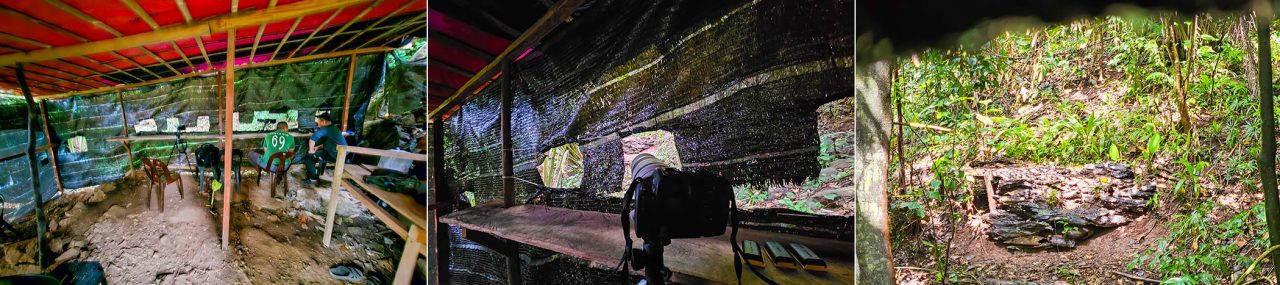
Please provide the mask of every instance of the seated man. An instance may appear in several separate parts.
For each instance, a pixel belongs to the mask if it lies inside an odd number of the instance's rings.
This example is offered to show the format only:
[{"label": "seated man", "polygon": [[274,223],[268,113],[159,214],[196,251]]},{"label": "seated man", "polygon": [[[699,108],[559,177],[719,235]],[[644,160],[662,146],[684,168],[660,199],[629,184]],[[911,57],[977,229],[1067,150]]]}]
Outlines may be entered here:
[{"label": "seated man", "polygon": [[315,122],[319,127],[311,137],[308,143],[308,154],[304,157],[303,162],[306,167],[307,176],[303,183],[309,186],[314,185],[315,181],[319,181],[319,175],[318,170],[322,172],[326,162],[336,162],[337,150],[336,145],[347,145],[346,141],[341,132],[333,123],[332,119],[328,113],[315,116]]},{"label": "seated man", "polygon": [[287,122],[279,122],[276,127],[276,131],[268,134],[264,137],[263,146],[263,152],[252,151],[247,154],[251,162],[259,166],[270,169],[277,165],[267,166],[268,160],[273,154],[277,153],[288,152],[294,148],[294,138],[288,133],[289,127]]}]

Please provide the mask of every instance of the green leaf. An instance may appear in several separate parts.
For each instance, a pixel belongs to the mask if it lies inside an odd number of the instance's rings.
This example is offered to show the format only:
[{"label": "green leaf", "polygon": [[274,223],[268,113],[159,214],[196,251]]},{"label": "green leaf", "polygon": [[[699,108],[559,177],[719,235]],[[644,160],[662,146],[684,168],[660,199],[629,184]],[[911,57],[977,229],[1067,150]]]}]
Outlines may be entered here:
[{"label": "green leaf", "polygon": [[974,113],[976,114],[974,114],[976,118],[976,119],[986,125],[994,125],[994,121],[990,118],[981,114]]},{"label": "green leaf", "polygon": [[1118,148],[1116,144],[1111,144],[1109,152],[1109,156],[1112,161],[1120,161],[1120,154]]}]

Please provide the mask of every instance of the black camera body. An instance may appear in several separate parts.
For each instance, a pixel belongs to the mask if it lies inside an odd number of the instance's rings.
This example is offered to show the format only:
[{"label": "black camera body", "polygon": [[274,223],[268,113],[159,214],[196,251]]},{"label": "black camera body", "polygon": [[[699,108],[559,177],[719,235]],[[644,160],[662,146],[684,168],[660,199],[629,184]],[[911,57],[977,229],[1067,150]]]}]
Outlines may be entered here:
[{"label": "black camera body", "polygon": [[703,171],[687,172],[668,167],[651,155],[643,154],[633,160],[634,181],[632,185],[634,193],[631,198],[635,203],[635,210],[631,212],[631,217],[634,222],[636,236],[648,240],[662,240],[663,245],[669,243],[669,239],[711,237],[724,234],[731,208],[732,188],[728,181],[716,175]]}]

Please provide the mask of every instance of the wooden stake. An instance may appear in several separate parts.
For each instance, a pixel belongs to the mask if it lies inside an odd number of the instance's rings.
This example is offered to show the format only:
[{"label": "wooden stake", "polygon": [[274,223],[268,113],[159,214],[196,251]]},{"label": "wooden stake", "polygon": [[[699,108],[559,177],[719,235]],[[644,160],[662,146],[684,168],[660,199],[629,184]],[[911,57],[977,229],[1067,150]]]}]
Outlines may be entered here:
[{"label": "wooden stake", "polygon": [[235,29],[227,30],[228,38],[228,45],[225,70],[226,74],[223,116],[224,139],[223,150],[223,175],[222,179],[223,185],[222,230],[222,248],[229,251],[229,234],[230,212],[231,187],[232,155],[234,124],[234,119],[233,112],[234,108],[235,54]]},{"label": "wooden stake", "polygon": [[48,229],[48,223],[44,209],[43,194],[40,190],[39,170],[35,154],[35,139],[34,118],[36,115],[35,104],[27,84],[23,66],[19,63],[16,75],[21,91],[27,102],[27,127],[28,131],[27,148],[26,152],[29,166],[37,221],[37,242],[38,248],[37,257],[37,261],[41,269],[49,265],[52,260],[48,255],[48,249],[46,241],[46,237]]},{"label": "wooden stake", "polygon": [[[127,113],[124,107],[124,103],[123,98],[121,92],[117,92],[122,121],[122,128],[121,137],[128,137],[128,124]],[[128,165],[131,172],[135,171],[134,166],[134,158],[130,146],[130,142],[126,141],[122,143],[125,148],[128,155]]]},{"label": "wooden stake", "polygon": [[[47,145],[53,145],[50,127],[50,122],[47,111],[47,100],[42,100],[38,106],[43,122],[42,126],[44,131]],[[56,148],[49,148],[48,153],[53,170],[56,184],[60,194],[65,192],[62,181],[61,182],[60,172],[58,164]]]},{"label": "wooden stake", "polygon": [[353,80],[356,60],[356,56],[354,54],[349,57],[349,66],[347,76],[346,89],[343,107],[342,120],[342,132],[349,131],[348,126],[350,101],[353,87]]}]

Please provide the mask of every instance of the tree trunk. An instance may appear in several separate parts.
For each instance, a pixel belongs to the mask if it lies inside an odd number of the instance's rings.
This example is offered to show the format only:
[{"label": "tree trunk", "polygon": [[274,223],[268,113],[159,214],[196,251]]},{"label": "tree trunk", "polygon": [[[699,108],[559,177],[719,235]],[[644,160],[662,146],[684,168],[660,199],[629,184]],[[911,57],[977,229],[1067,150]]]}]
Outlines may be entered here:
[{"label": "tree trunk", "polygon": [[854,201],[854,227],[855,253],[854,284],[895,284],[893,269],[891,248],[889,238],[888,193],[889,133],[891,129],[891,114],[889,102],[890,74],[892,61],[884,60],[855,69],[855,157],[854,168],[862,170],[855,174]]}]

